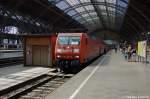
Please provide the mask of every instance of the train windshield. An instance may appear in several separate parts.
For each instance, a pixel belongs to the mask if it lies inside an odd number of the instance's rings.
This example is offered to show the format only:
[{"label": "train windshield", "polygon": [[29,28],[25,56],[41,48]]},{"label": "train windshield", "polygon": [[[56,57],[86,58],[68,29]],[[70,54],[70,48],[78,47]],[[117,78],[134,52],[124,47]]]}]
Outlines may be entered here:
[{"label": "train windshield", "polygon": [[74,45],[79,45],[80,43],[80,37],[70,37],[69,44]]},{"label": "train windshield", "polygon": [[61,38],[60,36],[58,40],[59,44],[64,45],[79,45],[80,43],[80,37],[70,37],[72,36],[69,37],[65,36],[61,36]]},{"label": "train windshield", "polygon": [[64,37],[66,36],[63,37],[59,37],[58,40],[59,44],[64,45],[68,45],[69,37]]}]

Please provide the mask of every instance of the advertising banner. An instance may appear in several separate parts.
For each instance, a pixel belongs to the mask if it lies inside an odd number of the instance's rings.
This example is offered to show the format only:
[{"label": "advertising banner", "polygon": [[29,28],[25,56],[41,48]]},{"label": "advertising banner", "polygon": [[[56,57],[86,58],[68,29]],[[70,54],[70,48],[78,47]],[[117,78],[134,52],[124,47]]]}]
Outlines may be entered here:
[{"label": "advertising banner", "polygon": [[142,57],[146,57],[146,53],[147,41],[141,41],[139,42],[138,43],[138,55]]}]

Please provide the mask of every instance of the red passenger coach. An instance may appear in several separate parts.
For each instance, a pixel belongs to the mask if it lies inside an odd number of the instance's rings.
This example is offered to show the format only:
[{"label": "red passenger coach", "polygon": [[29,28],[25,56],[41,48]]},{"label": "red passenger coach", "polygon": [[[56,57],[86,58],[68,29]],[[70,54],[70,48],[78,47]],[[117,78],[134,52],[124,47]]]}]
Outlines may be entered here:
[{"label": "red passenger coach", "polygon": [[104,45],[101,41],[96,39],[97,38],[91,38],[85,33],[59,33],[56,41],[55,54],[56,63],[60,70],[65,71],[71,70],[72,71],[77,70],[84,64],[99,56],[100,54],[104,53]]}]

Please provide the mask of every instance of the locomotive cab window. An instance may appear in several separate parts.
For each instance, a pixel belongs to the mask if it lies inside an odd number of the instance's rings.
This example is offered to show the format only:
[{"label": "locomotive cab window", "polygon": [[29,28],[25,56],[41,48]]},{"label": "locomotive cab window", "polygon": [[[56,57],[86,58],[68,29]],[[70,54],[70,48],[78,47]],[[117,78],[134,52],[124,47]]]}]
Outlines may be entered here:
[{"label": "locomotive cab window", "polygon": [[61,36],[63,37],[59,37],[58,40],[59,44],[64,45],[68,45],[69,41],[68,43],[69,39],[69,37]]},{"label": "locomotive cab window", "polygon": [[73,37],[69,36],[71,37],[67,36],[62,36],[58,38],[58,40],[59,44],[64,45],[79,45],[80,43],[80,37],[75,37],[71,36]]},{"label": "locomotive cab window", "polygon": [[71,37],[70,40],[70,44],[73,45],[79,45],[80,43],[80,37]]}]

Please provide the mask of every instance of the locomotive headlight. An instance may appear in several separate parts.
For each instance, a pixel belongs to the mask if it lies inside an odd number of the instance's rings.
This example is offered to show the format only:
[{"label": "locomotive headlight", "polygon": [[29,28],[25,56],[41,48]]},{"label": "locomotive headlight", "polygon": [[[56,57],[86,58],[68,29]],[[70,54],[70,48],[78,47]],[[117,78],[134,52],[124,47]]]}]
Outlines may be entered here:
[{"label": "locomotive headlight", "polygon": [[75,56],[75,58],[79,58],[79,56]]},{"label": "locomotive headlight", "polygon": [[79,49],[74,49],[73,52],[75,53],[79,53]]},{"label": "locomotive headlight", "polygon": [[57,52],[60,53],[62,52],[62,49],[57,49]]},{"label": "locomotive headlight", "polygon": [[57,54],[57,58],[60,58],[62,56],[58,55]]}]

